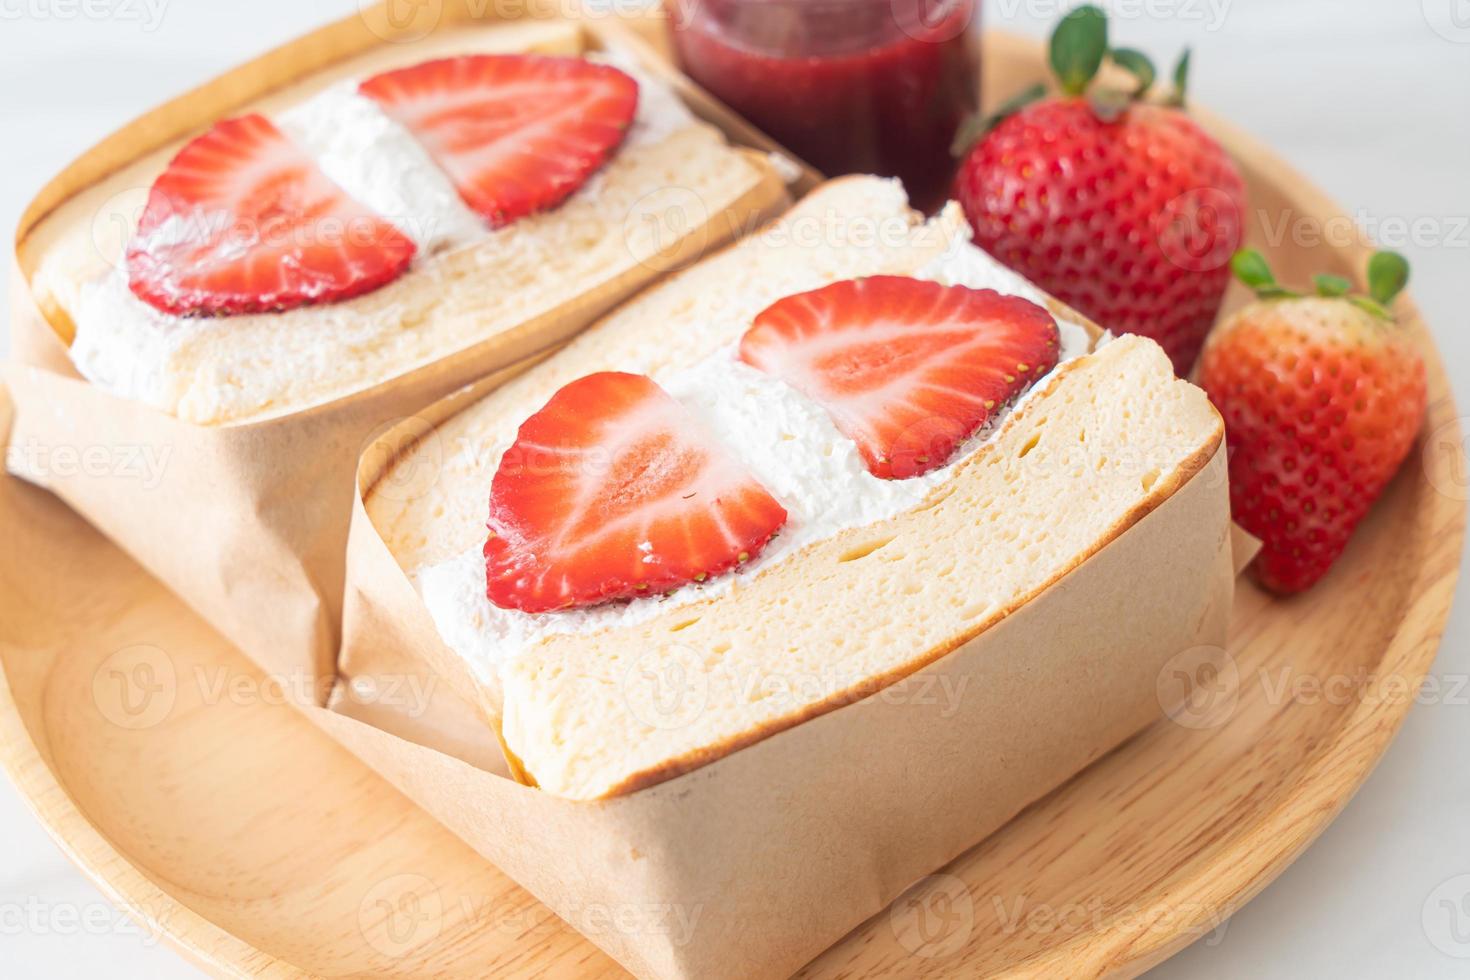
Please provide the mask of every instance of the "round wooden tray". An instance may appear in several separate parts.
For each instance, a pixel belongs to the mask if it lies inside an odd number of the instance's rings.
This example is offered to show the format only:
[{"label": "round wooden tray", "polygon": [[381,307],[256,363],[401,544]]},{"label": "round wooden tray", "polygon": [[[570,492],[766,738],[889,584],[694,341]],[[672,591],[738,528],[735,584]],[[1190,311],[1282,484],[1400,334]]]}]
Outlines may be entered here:
[{"label": "round wooden tray", "polygon": [[[614,963],[296,713],[248,661],[128,559],[52,497],[7,477],[0,480],[0,525],[9,530],[0,557],[0,749],[6,769],[60,845],[111,896],[211,972],[230,976],[616,974]],[[1403,719],[1433,657],[1449,609],[1463,537],[1467,492],[1462,437],[1445,375],[1428,335],[1405,300],[1408,323],[1430,360],[1430,417],[1420,446],[1327,580],[1309,595],[1283,603],[1241,586],[1228,655],[1187,661],[1159,682],[1194,685],[1188,709],[1128,742],[812,962],[803,975],[1134,975],[1213,930],[1285,867],[1326,826],[1368,774]],[[1254,238],[1286,281],[1303,281],[1314,271],[1359,276],[1367,250],[1311,231],[1343,227],[1340,210],[1263,148],[1226,125],[1209,122],[1241,163],[1250,185]],[[992,36],[985,52],[989,96],[1000,99],[1042,74],[1035,44]]]}]

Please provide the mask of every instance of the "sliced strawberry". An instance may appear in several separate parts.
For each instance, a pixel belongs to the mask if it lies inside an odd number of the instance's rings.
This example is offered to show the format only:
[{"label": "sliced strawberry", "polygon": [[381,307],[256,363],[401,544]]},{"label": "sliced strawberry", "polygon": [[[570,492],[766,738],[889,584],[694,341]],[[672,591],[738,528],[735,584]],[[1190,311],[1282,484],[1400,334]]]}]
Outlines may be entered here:
[{"label": "sliced strawberry", "polygon": [[526,55],[471,55],[428,62],[374,76],[361,84],[360,93],[376,101],[388,115],[412,132],[454,183],[465,202],[497,227],[558,204],[580,187],[603,164],[622,141],[633,120],[638,96],[637,81],[619,70],[579,58]]},{"label": "sliced strawberry", "polygon": [[888,479],[912,478],[945,464],[960,443],[1031,383],[1051,370],[1058,360],[1059,334],[1054,320],[1043,308],[1018,297],[903,277],[879,276],[845,281],[779,300],[759,314],[739,345],[741,360],[782,380],[822,405],[842,433],[855,441],[872,475]]},{"label": "sliced strawberry", "polygon": [[755,557],[786,520],[787,513],[740,464],[708,435],[678,402],[645,376],[622,373],[597,373],[570,383],[524,423],[493,479],[486,556],[488,598],[498,606],[538,613],[663,592],[728,570]]},{"label": "sliced strawberry", "polygon": [[343,300],[378,288],[398,277],[408,266],[416,249],[412,241],[332,184],[311,159],[262,116],[250,115],[222,122],[184,147],[154,184],[126,257],[130,289],[141,299],[163,312],[178,315],[229,315],[283,310],[307,304]]}]

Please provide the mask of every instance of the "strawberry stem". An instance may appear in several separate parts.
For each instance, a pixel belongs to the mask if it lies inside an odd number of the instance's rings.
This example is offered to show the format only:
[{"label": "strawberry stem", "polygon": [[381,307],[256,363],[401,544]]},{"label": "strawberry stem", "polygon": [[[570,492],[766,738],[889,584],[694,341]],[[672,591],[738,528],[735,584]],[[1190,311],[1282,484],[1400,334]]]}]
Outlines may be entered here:
[{"label": "strawberry stem", "polygon": [[1156,70],[1151,60],[1144,54],[1136,49],[1126,48],[1115,48],[1109,54],[1111,61],[1132,75],[1138,82],[1132,95],[1136,98],[1145,94],[1152,86],[1156,78]]},{"label": "strawberry stem", "polygon": [[1317,295],[1330,298],[1345,296],[1351,289],[1351,281],[1343,277],[1329,274],[1319,274],[1313,279]]},{"label": "strawberry stem", "polygon": [[1113,122],[1123,114],[1136,98],[1136,94],[1105,87],[1094,90],[1088,97],[1088,101],[1095,115],[1104,122]]},{"label": "strawberry stem", "polygon": [[1082,95],[1099,70],[1108,51],[1106,15],[1099,7],[1088,4],[1075,9],[1062,18],[1051,37],[1049,59],[1065,93],[1072,96]]}]

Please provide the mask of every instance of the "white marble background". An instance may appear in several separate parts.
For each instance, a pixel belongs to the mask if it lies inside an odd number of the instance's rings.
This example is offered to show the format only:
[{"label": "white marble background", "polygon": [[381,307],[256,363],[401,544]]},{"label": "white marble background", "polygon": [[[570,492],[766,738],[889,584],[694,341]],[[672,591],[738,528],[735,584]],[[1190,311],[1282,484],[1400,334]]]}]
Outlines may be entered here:
[{"label": "white marble background", "polygon": [[[1116,40],[1153,52],[1165,64],[1185,42],[1196,46],[1194,96],[1262,138],[1413,259],[1416,295],[1438,339],[1464,406],[1470,399],[1470,0],[1111,0]],[[1449,694],[1416,708],[1377,771],[1339,819],[1300,860],[1220,931],[1155,970],[1166,978],[1459,977],[1470,975],[1470,876],[1470,830],[1470,687],[1459,687],[1470,674],[1470,614],[1460,602],[1435,668]],[[356,9],[354,0],[0,0],[0,227],[13,228],[20,209],[45,178],[99,137],[137,113],[273,44]],[[185,977],[198,973],[125,922],[50,842],[6,781],[0,782],[0,973],[8,977]],[[983,0],[989,25],[1042,34],[1069,0]],[[1441,899],[1463,903],[1456,921]]]}]

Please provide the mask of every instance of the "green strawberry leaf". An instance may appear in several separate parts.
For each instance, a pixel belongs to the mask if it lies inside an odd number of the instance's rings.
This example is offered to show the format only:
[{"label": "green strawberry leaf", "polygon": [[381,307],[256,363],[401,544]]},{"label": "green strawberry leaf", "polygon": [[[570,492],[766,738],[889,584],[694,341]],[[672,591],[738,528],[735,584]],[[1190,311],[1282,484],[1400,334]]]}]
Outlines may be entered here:
[{"label": "green strawberry leaf", "polygon": [[1060,80],[1063,91],[1070,95],[1080,95],[1096,75],[1108,50],[1106,16],[1100,8],[1089,4],[1074,9],[1060,21],[1051,38],[1049,58],[1051,66]]},{"label": "green strawberry leaf", "polygon": [[1314,277],[1314,282],[1317,294],[1323,297],[1340,297],[1345,295],[1350,291],[1352,284],[1350,280],[1340,276],[1325,274],[1320,274]]},{"label": "green strawberry leaf", "polygon": [[1388,307],[1403,290],[1409,281],[1409,264],[1403,256],[1391,251],[1380,251],[1373,256],[1369,263],[1368,272],[1369,294],[1373,300],[1382,307]]},{"label": "green strawberry leaf", "polygon": [[1138,81],[1134,96],[1142,96],[1151,88],[1156,78],[1156,70],[1151,60],[1144,54],[1136,49],[1116,48],[1110,52],[1110,57],[1113,62],[1131,74]]},{"label": "green strawberry leaf", "polygon": [[1191,61],[1191,49],[1185,48],[1180,57],[1173,72],[1173,91],[1168,100],[1168,104],[1177,107],[1185,107]]},{"label": "green strawberry leaf", "polygon": [[1252,249],[1242,249],[1232,257],[1231,268],[1237,279],[1263,297],[1266,290],[1280,290],[1268,263],[1259,251]]},{"label": "green strawberry leaf", "polygon": [[971,146],[1005,119],[1031,103],[1039,100],[1045,96],[1047,90],[1043,84],[1038,83],[1020,92],[1000,105],[989,115],[973,115],[966,118],[959,127],[950,148],[951,154],[956,157],[963,157]]}]

